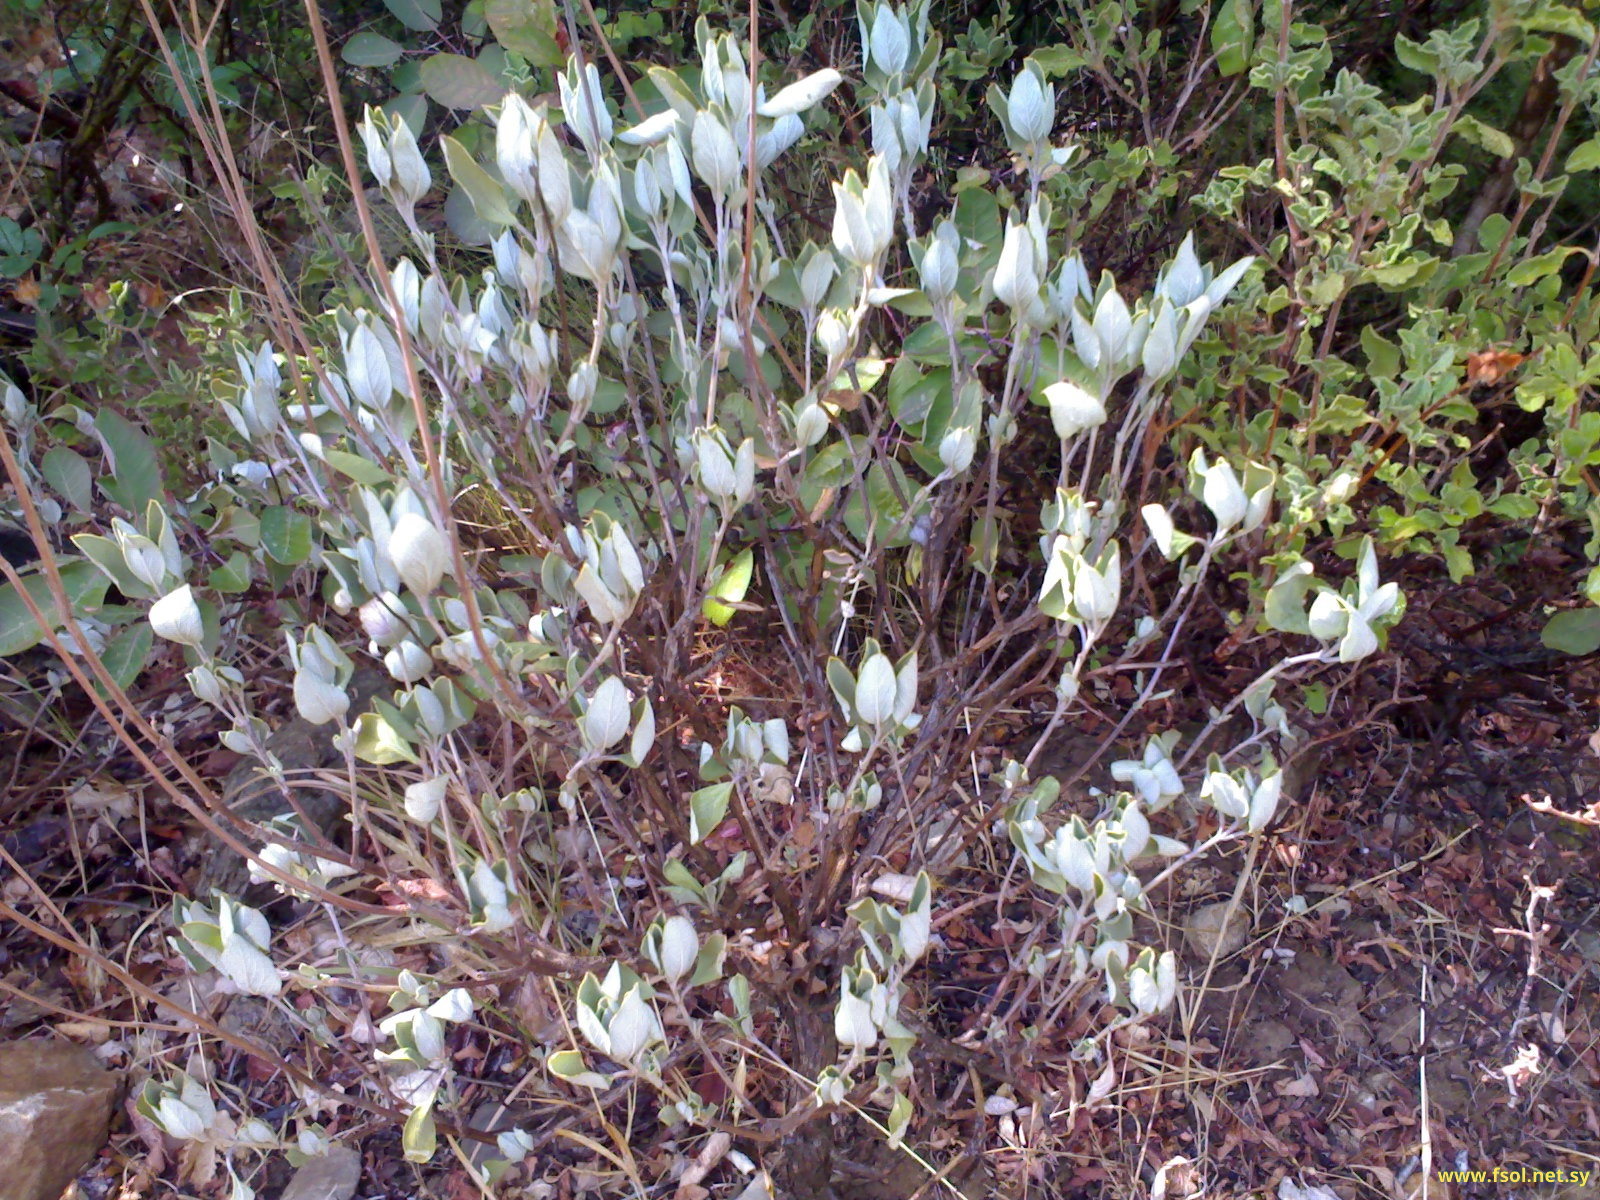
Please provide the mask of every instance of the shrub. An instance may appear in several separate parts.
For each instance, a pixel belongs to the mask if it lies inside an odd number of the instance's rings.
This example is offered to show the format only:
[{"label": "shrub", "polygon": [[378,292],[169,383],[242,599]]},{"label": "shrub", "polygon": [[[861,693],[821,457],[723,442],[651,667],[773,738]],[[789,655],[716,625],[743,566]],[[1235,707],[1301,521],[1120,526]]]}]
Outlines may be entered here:
[{"label": "shrub", "polygon": [[[225,633],[264,595],[275,597],[299,716],[338,729],[356,795],[355,883],[325,850],[276,837],[258,873],[334,907],[362,881],[431,874],[449,898],[400,917],[410,940],[452,943],[430,977],[346,959],[341,969],[394,988],[380,1057],[412,1158],[434,1154],[437,1111],[455,1113],[448,1031],[507,998],[482,980],[525,969],[560,979],[576,1037],[543,1050],[551,1088],[645,1088],[665,1125],[751,1130],[749,1070],[779,1047],[807,1095],[791,1112],[863,1111],[898,1145],[915,1119],[912,1047],[933,1034],[916,989],[918,964],[937,949],[940,891],[1004,836],[1051,908],[1052,945],[1022,965],[1045,1013],[1103,993],[1099,1026],[1074,1052],[1098,1077],[1117,1030],[1165,1012],[1179,985],[1176,960],[1135,928],[1150,885],[1218,846],[1258,836],[1275,818],[1296,733],[1277,687],[1374,654],[1404,606],[1376,551],[1408,542],[1470,570],[1459,531],[1480,512],[1521,520],[1548,503],[1583,508],[1582,305],[1561,295],[1568,249],[1492,215],[1457,258],[1444,207],[1463,172],[1441,154],[1451,135],[1506,148],[1467,108],[1487,69],[1540,51],[1548,10],[1401,45],[1438,82],[1432,104],[1387,102],[1350,71],[1329,80],[1325,38],[1285,13],[1275,29],[1234,6],[1218,64],[1282,106],[1273,157],[1220,167],[1194,202],[1258,251],[1225,265],[1206,263],[1189,234],[1137,291],[1092,266],[1065,235],[1135,169],[1113,145],[1103,188],[1057,130],[1055,77],[1070,64],[1105,62],[1098,23],[988,89],[1016,187],[960,186],[931,218],[914,202],[947,63],[972,62],[977,31],[947,57],[922,6],[860,5],[859,103],[871,146],[819,146],[804,122],[845,80],[839,68],[770,81],[735,37],[697,28],[699,62],[614,80],[575,54],[544,103],[506,93],[440,138],[453,235],[488,247],[475,271],[451,271],[417,213],[437,178],[409,123],[369,108],[359,130],[368,168],[411,236],[406,255],[374,271],[371,301],[326,313],[293,349],[255,341],[213,382],[212,477],[182,508],[206,537],[202,572],[131,422],[5,399],[19,483],[81,512],[93,498],[52,442],[67,425],[106,448],[117,515],[60,576],[86,614],[110,582],[149,618],[106,629],[110,685],[136,677],[154,634],[184,647],[193,692],[232,722],[224,743],[275,768]],[[1526,337],[1541,347],[1517,397],[1559,425],[1490,496],[1448,451],[1474,418],[1470,388],[1498,382],[1473,354]],[[1259,633],[1259,669],[1187,741],[1152,724],[1208,592],[1239,579],[1236,637]],[[264,917],[229,896],[181,904],[179,940],[192,960],[257,995],[334,986],[310,963],[289,974]],[[998,706],[1046,695],[1045,725],[990,788],[966,790],[960,772]],[[1029,773],[1056,733],[1113,700],[1118,721],[1076,773],[1118,787],[1066,806],[1060,777]],[[11,589],[2,650],[64,625],[82,647],[93,627],[44,617],[46,592]],[[777,183],[828,166],[832,221],[814,222]],[[364,713],[348,699],[357,659],[382,662],[396,688]],[[773,686],[732,705],[702,687],[722,667]],[[181,1079],[146,1095],[157,1122],[192,1089]],[[1317,577],[1330,546],[1355,565],[1342,583]],[[1096,772],[1099,758],[1131,732],[1136,751]],[[507,1159],[535,1144],[526,1131],[501,1139]]]}]

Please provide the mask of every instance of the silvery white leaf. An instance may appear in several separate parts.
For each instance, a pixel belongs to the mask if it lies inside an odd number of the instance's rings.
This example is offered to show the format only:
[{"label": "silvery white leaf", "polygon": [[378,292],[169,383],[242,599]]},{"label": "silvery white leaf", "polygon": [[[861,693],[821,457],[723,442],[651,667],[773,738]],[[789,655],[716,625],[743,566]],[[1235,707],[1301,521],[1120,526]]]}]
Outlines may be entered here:
[{"label": "silvery white leaf", "polygon": [[596,690],[583,717],[583,727],[587,742],[594,750],[606,751],[625,735],[630,723],[630,717],[628,693],[621,679],[611,675],[602,682]]},{"label": "silvery white leaf", "polygon": [[611,1044],[610,1056],[624,1063],[630,1062],[659,1035],[659,1025],[654,1012],[640,994],[640,990],[636,985],[628,991],[608,1025],[608,1032]]},{"label": "silvery white leaf", "polygon": [[886,5],[879,9],[871,30],[869,41],[870,56],[874,64],[887,75],[897,75],[905,66],[909,55],[910,43],[910,31],[905,19],[895,10]]},{"label": "silvery white leaf", "polygon": [[1160,1010],[1160,994],[1158,982],[1150,973],[1141,967],[1136,966],[1127,976],[1126,983],[1129,999],[1139,1013],[1149,1015]]},{"label": "silvery white leaf", "polygon": [[842,82],[843,76],[835,69],[827,68],[811,74],[783,88],[775,95],[757,108],[759,115],[770,118],[794,115],[804,112],[825,98]]},{"label": "silvery white leaf", "polygon": [[1248,511],[1248,500],[1230,464],[1220,460],[1206,468],[1202,493],[1202,499],[1217,522],[1219,535],[1224,534],[1241,523]]},{"label": "silvery white leaf", "polygon": [[1205,294],[1212,307],[1219,305],[1225,300],[1239,281],[1255,260],[1252,255],[1239,260],[1227,269],[1208,286]]},{"label": "silvery white leaf", "polygon": [[341,719],[348,710],[350,703],[349,697],[342,688],[305,670],[295,672],[293,691],[296,708],[300,716],[312,725],[320,725]]},{"label": "silvery white leaf", "polygon": [[679,116],[673,109],[669,108],[618,134],[618,140],[630,145],[651,145],[661,142],[675,130],[679,123]]},{"label": "silvery white leaf", "polygon": [[1016,76],[1008,100],[1008,113],[1013,133],[1019,141],[1027,143],[1040,142],[1047,138],[1054,122],[1054,89],[1041,83],[1041,77],[1033,70],[1025,69]]},{"label": "silvery white leaf", "polygon": [[159,600],[150,608],[149,619],[152,629],[158,636],[192,647],[198,647],[204,642],[204,623],[190,585],[184,584]]},{"label": "silvery white leaf", "polygon": [[1156,504],[1148,504],[1141,509],[1141,513],[1151,533],[1152,538],[1163,557],[1170,559],[1172,550],[1175,527],[1170,516],[1163,506]]},{"label": "silvery white leaf", "polygon": [[1342,598],[1332,591],[1322,591],[1313,600],[1308,613],[1309,630],[1313,636],[1326,641],[1342,636],[1346,630],[1349,617],[1347,608]]},{"label": "silvery white leaf", "polygon": [[854,994],[846,981],[842,980],[840,997],[835,1012],[835,1037],[842,1047],[869,1049],[876,1044],[878,1032],[872,1019],[871,1008],[867,1000]]},{"label": "silvery white leaf", "polygon": [[1378,649],[1379,643],[1376,635],[1367,621],[1358,613],[1350,613],[1347,630],[1340,642],[1339,659],[1341,663],[1352,663],[1366,657]]},{"label": "silvery white leaf", "polygon": [[827,248],[819,248],[806,264],[801,275],[800,285],[803,299],[810,309],[820,308],[826,299],[827,294],[837,270],[837,261]]},{"label": "silvery white leaf", "polygon": [[1191,231],[1186,236],[1162,281],[1160,290],[1173,306],[1182,308],[1204,292],[1206,283],[1202,267],[1194,251],[1194,236]]},{"label": "silvery white leaf", "polygon": [[1231,776],[1222,772],[1212,772],[1207,778],[1204,791],[1214,806],[1221,815],[1234,819],[1245,818],[1249,812],[1248,798],[1240,784]]},{"label": "silvery white leaf", "polygon": [[451,556],[449,543],[444,534],[425,517],[407,511],[395,522],[386,549],[401,578],[414,593],[425,598],[437,588],[450,564]]},{"label": "silvery white leaf", "polygon": [[166,1095],[162,1097],[156,1108],[156,1114],[164,1131],[171,1136],[185,1140],[199,1140],[205,1136],[206,1124],[198,1113],[175,1096]]},{"label": "silvery white leaf", "polygon": [[502,105],[496,128],[496,161],[504,181],[523,200],[533,204],[537,198],[537,152],[532,122],[532,112],[519,94],[510,91]]},{"label": "silvery white leaf", "polygon": [[457,987],[452,989],[427,1008],[428,1013],[442,1021],[458,1023],[470,1020],[475,1010],[475,1006],[470,994],[466,989]]},{"label": "silvery white leaf", "polygon": [[740,156],[734,139],[723,120],[711,111],[702,110],[696,114],[692,130],[692,161],[695,172],[719,199],[725,201],[732,196],[738,180]]},{"label": "silvery white leaf", "polygon": [[652,706],[647,697],[642,703],[641,712],[633,731],[629,749],[629,757],[634,764],[642,763],[647,756],[654,742],[656,733],[656,722]]},{"label": "silvery white leaf", "polygon": [[403,684],[412,684],[426,677],[433,665],[432,657],[427,650],[411,639],[407,639],[385,653],[384,664],[391,677]]},{"label": "silvery white leaf", "polygon": [[875,727],[882,726],[893,717],[897,692],[897,682],[893,666],[885,654],[878,653],[871,656],[863,665],[858,675],[855,696],[855,706],[858,718]]},{"label": "silvery white leaf", "polygon": [[393,391],[392,377],[387,354],[378,338],[368,326],[360,325],[351,335],[345,353],[345,376],[351,391],[357,401],[371,409],[377,410],[387,407]]},{"label": "silvery white leaf", "polygon": [[1115,288],[1109,288],[1094,311],[1093,326],[1096,337],[1100,344],[1103,358],[1113,365],[1121,366],[1120,362],[1132,330],[1132,318],[1127,305]]},{"label": "silvery white leaf", "polygon": [[404,810],[410,819],[422,824],[429,824],[436,818],[445,795],[448,781],[446,776],[436,776],[408,784],[404,793]]},{"label": "silvery white leaf", "polygon": [[247,995],[274,996],[281,991],[282,981],[270,957],[240,933],[236,932],[230,937],[225,935],[221,954],[216,964],[218,970]]},{"label": "silvery white leaf", "polygon": [[1249,814],[1249,831],[1258,832],[1270,823],[1278,807],[1283,787],[1283,771],[1277,770],[1266,776],[1258,785],[1251,796]]},{"label": "silvery white leaf", "polygon": [[1159,302],[1159,306],[1152,320],[1150,331],[1143,349],[1142,364],[1145,375],[1152,380],[1164,380],[1177,369],[1178,335],[1175,311],[1169,303]]},{"label": "silvery white leaf", "polygon": [[661,970],[673,987],[694,968],[699,952],[699,940],[693,924],[689,919],[680,915],[675,915],[668,918],[663,927],[661,939]]},{"label": "silvery white leaf", "polygon": [[766,169],[796,143],[805,132],[804,124],[798,116],[788,115],[780,117],[767,129],[758,133],[756,141],[756,161],[759,169]]}]

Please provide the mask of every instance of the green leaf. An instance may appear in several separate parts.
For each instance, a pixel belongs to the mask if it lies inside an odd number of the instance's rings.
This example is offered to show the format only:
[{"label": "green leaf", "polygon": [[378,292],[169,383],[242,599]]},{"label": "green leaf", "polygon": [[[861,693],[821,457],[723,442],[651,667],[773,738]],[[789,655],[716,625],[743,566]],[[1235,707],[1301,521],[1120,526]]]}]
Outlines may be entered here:
[{"label": "green leaf", "polygon": [[373,711],[378,714],[400,740],[408,744],[419,740],[420,735],[413,721],[403,712],[387,700],[375,697],[373,704]]},{"label": "green leaf", "polygon": [[466,190],[459,185],[451,189],[444,206],[444,215],[447,227],[454,236],[465,245],[487,247],[494,241],[503,227],[490,224],[480,218]]},{"label": "green leaf", "polygon": [[1319,308],[1330,306],[1343,295],[1346,286],[1344,274],[1336,271],[1328,271],[1314,278],[1304,289],[1305,297],[1310,304]]},{"label": "green leaf", "polygon": [[380,107],[391,120],[398,118],[406,123],[414,138],[420,139],[426,124],[429,107],[428,97],[419,93],[408,93],[395,96],[383,103]]},{"label": "green leaf", "polygon": [[1499,158],[1508,158],[1516,153],[1515,143],[1509,135],[1471,116],[1462,115],[1452,127],[1452,132],[1469,142],[1477,145]]},{"label": "green leaf", "polygon": [[1519,23],[1525,30],[1563,34],[1584,43],[1590,43],[1595,37],[1594,26],[1575,8],[1557,4],[1546,3],[1534,6],[1532,11],[1521,17]]},{"label": "green leaf", "polygon": [[55,446],[45,454],[41,463],[41,469],[46,482],[78,513],[88,513],[93,507],[93,474],[88,464],[81,455],[63,446]]},{"label": "green leaf", "polygon": [[377,765],[388,765],[402,761],[419,765],[421,761],[415,751],[398,733],[390,723],[377,713],[370,712],[360,715],[355,724],[356,739],[355,755],[362,760]]},{"label": "green leaf", "polygon": [[423,88],[432,99],[449,108],[472,109],[499,102],[506,93],[506,86],[474,59],[459,54],[442,53],[431,56],[422,62],[420,70]]},{"label": "green leaf", "polygon": [[107,670],[118,687],[126,689],[135,682],[147,662],[154,640],[154,632],[148,622],[141,621],[126,628],[108,643],[101,656]]},{"label": "green leaf", "polygon": [[260,545],[259,521],[255,514],[242,507],[235,506],[224,509],[207,533],[213,545],[223,539],[230,539],[241,545],[254,548]]},{"label": "green leaf", "polygon": [[402,1138],[405,1159],[410,1162],[425,1163],[431,1160],[437,1148],[437,1133],[430,1103],[414,1109],[405,1123]]},{"label": "green leaf", "polygon": [[83,534],[72,537],[73,544],[128,598],[148,598],[156,595],[152,589],[134,576],[128,569],[120,548],[114,540],[97,535]]},{"label": "green leaf", "polygon": [[392,475],[381,466],[364,457],[344,451],[329,449],[323,451],[322,457],[327,464],[356,483],[371,487],[383,485],[392,482]]},{"label": "green leaf", "polygon": [[[13,585],[7,583],[0,587],[0,657],[7,657],[31,648],[44,640],[44,634]],[[67,563],[60,571],[65,592],[75,614],[100,606],[109,585],[107,579],[91,562]],[[53,628],[61,628],[45,577],[35,574],[21,580],[29,594]]]},{"label": "green leaf", "polygon": [[1600,166],[1600,137],[1593,137],[1573,149],[1566,163],[1565,170],[1570,173],[1594,170]]},{"label": "green leaf", "polygon": [[1569,256],[1585,253],[1581,249],[1571,246],[1561,246],[1546,253],[1518,263],[1507,272],[1507,280],[1513,287],[1525,287],[1560,270]]},{"label": "green leaf", "polygon": [[262,511],[260,527],[262,548],[274,561],[287,566],[301,565],[309,559],[312,549],[312,523],[307,515],[286,506],[275,506]]},{"label": "green leaf", "polygon": [[668,884],[683,889],[704,901],[706,891],[681,860],[674,858],[667,861],[663,869],[663,873]]},{"label": "green leaf", "polygon": [[1496,498],[1486,506],[1488,510],[1496,515],[1515,521],[1532,519],[1539,513],[1539,505],[1533,498],[1519,493],[1509,493]]},{"label": "green leaf", "polygon": [[111,478],[101,482],[102,492],[131,513],[143,513],[151,501],[159,501],[163,493],[159,454],[150,438],[134,424],[107,406],[95,415],[95,429],[111,466]]},{"label": "green leaf", "polygon": [[1211,45],[1216,58],[1219,73],[1225,78],[1242,74],[1248,66],[1254,42],[1254,17],[1249,0],[1225,0],[1219,9],[1211,33]]},{"label": "green leaf", "polygon": [[718,627],[727,626],[737,610],[717,601],[741,602],[746,595],[753,575],[753,550],[745,549],[728,563],[702,604],[702,613]]},{"label": "green leaf", "polygon": [[1437,54],[1423,45],[1403,35],[1397,35],[1395,41],[1395,54],[1402,65],[1416,72],[1432,77],[1439,71],[1439,62]]},{"label": "green leaf", "polygon": [[397,64],[390,73],[390,84],[398,93],[406,95],[421,95],[423,89],[420,60],[408,59]]},{"label": "green leaf", "polygon": [[447,169],[469,198],[478,217],[491,226],[505,227],[514,223],[514,216],[506,198],[504,187],[487,173],[455,138],[446,136],[440,139],[444,147]]},{"label": "green leaf", "polygon": [[556,39],[557,19],[553,0],[485,0],[483,12],[496,40],[504,49],[520,54],[536,67],[562,67],[566,59]]},{"label": "green leaf", "polygon": [[220,592],[227,594],[237,594],[248,590],[251,584],[252,576],[250,558],[241,551],[235,551],[227,561],[213,570],[208,580],[209,586]]},{"label": "green leaf", "polygon": [[1349,434],[1371,423],[1374,419],[1367,406],[1367,401],[1360,397],[1347,393],[1341,393],[1324,403],[1316,419],[1307,423],[1307,427],[1319,433],[1324,432],[1340,435]]},{"label": "green leaf", "polygon": [[720,932],[709,936],[700,951],[694,971],[689,981],[689,987],[696,987],[716,982],[722,977],[723,966],[726,953],[726,937]]},{"label": "green leaf", "polygon": [[1559,612],[1550,618],[1541,634],[1541,641],[1546,647],[1574,656],[1588,655],[1600,650],[1600,609],[1586,608]]},{"label": "green leaf", "polygon": [[43,249],[43,237],[37,228],[22,229],[12,217],[0,218],[0,278],[16,278],[30,270],[41,256]]},{"label": "green leaf", "polygon": [[1309,623],[1306,608],[1306,596],[1314,582],[1314,576],[1309,564],[1300,563],[1284,572],[1269,589],[1265,600],[1264,619],[1270,628],[1291,633],[1309,633]]},{"label": "green leaf", "polygon": [[1382,337],[1371,324],[1363,324],[1360,334],[1361,345],[1368,358],[1368,374],[1375,379],[1393,379],[1401,368],[1401,355],[1399,346]]},{"label": "green leaf", "polygon": [[731,781],[700,788],[691,794],[691,844],[698,844],[713,832],[725,818],[734,786]]},{"label": "green leaf", "polygon": [[1052,46],[1037,48],[1030,55],[1040,66],[1048,79],[1060,78],[1085,66],[1083,55],[1062,43]]},{"label": "green leaf", "polygon": [[977,266],[981,271],[991,268],[998,260],[1005,233],[1005,223],[994,188],[984,186],[960,192],[956,201],[954,219],[958,230],[967,241],[980,243],[989,253],[977,262],[963,262],[962,266]]},{"label": "green leaf", "polygon": [[[888,536],[902,521],[906,513],[906,505],[918,492],[898,462],[890,460],[885,463],[874,463],[868,470],[864,488],[852,491],[844,514],[847,526],[856,537],[866,539],[871,528],[875,538]],[[942,436],[943,430],[934,430],[931,420],[924,436],[929,441]],[[909,538],[909,529],[900,532],[894,544],[903,545]]]},{"label": "green leaf", "polygon": [[1436,257],[1412,254],[1396,261],[1367,268],[1361,272],[1361,281],[1374,283],[1389,290],[1420,286],[1438,269],[1439,261]]},{"label": "green leaf", "polygon": [[430,32],[437,28],[442,16],[442,8],[440,0],[384,0],[385,7],[403,24],[409,29],[418,32]]},{"label": "green leaf", "polygon": [[909,355],[902,355],[890,379],[888,397],[891,412],[899,424],[914,432],[919,430],[938,401],[949,400],[951,393],[951,370],[947,367],[938,367],[923,375],[918,373]]},{"label": "green leaf", "polygon": [[347,40],[341,52],[342,59],[351,65],[366,68],[387,68],[397,62],[404,55],[404,47],[390,39],[379,34],[363,30]]},{"label": "green leaf", "polygon": [[575,1085],[598,1089],[608,1087],[612,1081],[609,1077],[589,1069],[581,1052],[574,1049],[552,1052],[546,1059],[547,1069],[555,1076]]}]

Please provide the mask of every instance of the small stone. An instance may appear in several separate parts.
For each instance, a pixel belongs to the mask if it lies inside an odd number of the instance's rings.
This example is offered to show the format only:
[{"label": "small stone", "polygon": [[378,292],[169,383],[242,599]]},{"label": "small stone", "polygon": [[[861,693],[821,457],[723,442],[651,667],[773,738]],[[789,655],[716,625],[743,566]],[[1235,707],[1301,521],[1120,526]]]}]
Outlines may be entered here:
[{"label": "small stone", "polygon": [[282,1194],[281,1200],[349,1200],[356,1190],[360,1180],[362,1164],[360,1153],[353,1148],[335,1145],[324,1154],[311,1158],[294,1175]]},{"label": "small stone", "polygon": [[1198,908],[1186,920],[1184,928],[1185,938],[1190,948],[1202,959],[1221,959],[1231,956],[1244,946],[1250,934],[1248,914],[1241,903],[1229,920],[1229,910],[1233,906],[1231,901],[1221,901]]},{"label": "small stone", "polygon": [[30,1040],[0,1043],[0,1160],[5,1163],[5,1196],[10,1200],[56,1200],[93,1158],[107,1139],[110,1119],[121,1085],[120,1073],[105,1070],[90,1051],[71,1043]]}]

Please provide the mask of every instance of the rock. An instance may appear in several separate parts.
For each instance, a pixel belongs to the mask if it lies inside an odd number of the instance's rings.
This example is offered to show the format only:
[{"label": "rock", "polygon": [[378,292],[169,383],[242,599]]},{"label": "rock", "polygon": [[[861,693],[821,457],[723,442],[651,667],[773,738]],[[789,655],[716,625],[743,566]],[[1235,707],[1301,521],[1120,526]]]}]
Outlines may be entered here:
[{"label": "rock", "polygon": [[349,1200],[356,1190],[360,1180],[362,1164],[360,1153],[353,1148],[335,1145],[327,1153],[312,1158],[297,1170],[282,1194],[281,1200]]},{"label": "rock", "polygon": [[1288,1004],[1289,1019],[1300,1026],[1300,1035],[1318,1038],[1331,1034],[1340,1045],[1349,1044],[1365,1048],[1373,1043],[1373,1034],[1361,1011],[1369,990],[1337,961],[1308,947],[1295,947],[1295,956],[1273,982]]},{"label": "rock", "polygon": [[[517,1127],[520,1120],[526,1120],[529,1115],[526,1111],[513,1112],[496,1100],[486,1100],[475,1108],[467,1128],[483,1133],[497,1135]],[[476,1170],[483,1171],[489,1162],[501,1157],[497,1143],[473,1140],[467,1148],[468,1163]]]},{"label": "rock", "polygon": [[1248,1019],[1241,1027],[1241,1035],[1235,1042],[1245,1060],[1253,1066],[1262,1067],[1278,1062],[1288,1055],[1297,1042],[1295,1033],[1283,1021],[1269,1017]]},{"label": "rock", "polygon": [[5,1165],[4,1194],[8,1200],[56,1200],[103,1146],[122,1082],[120,1073],[105,1070],[91,1052],[72,1043],[29,1040],[0,1043],[0,1159]]},{"label": "rock", "polygon": [[[229,774],[221,790],[224,803],[239,817],[262,824],[295,811],[295,803],[316,828],[314,832],[339,844],[349,842],[342,820],[350,805],[349,797],[336,789],[304,786],[307,773],[343,765],[343,756],[332,746],[338,723],[316,726],[297,716],[268,737],[266,747],[280,762],[293,788],[293,802],[289,790],[273,782],[254,759],[243,760]],[[214,889],[256,904],[267,901],[275,894],[271,884],[251,884],[247,860],[220,841],[208,836],[193,896],[208,902]],[[388,694],[394,686],[386,673],[370,668],[360,668],[352,679],[350,719],[367,710],[375,696]]]},{"label": "rock", "polygon": [[0,528],[0,557],[4,557],[13,567],[19,569],[37,560],[39,556],[37,548],[31,537],[26,531]]},{"label": "rock", "polygon": [[1244,946],[1250,935],[1248,914],[1241,903],[1229,920],[1230,901],[1220,901],[1205,906],[1192,912],[1184,924],[1185,939],[1192,950],[1202,959],[1222,959],[1231,956]]}]

